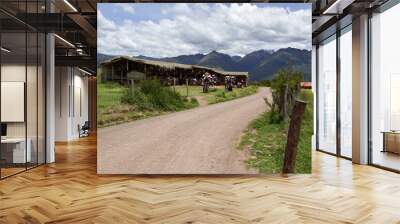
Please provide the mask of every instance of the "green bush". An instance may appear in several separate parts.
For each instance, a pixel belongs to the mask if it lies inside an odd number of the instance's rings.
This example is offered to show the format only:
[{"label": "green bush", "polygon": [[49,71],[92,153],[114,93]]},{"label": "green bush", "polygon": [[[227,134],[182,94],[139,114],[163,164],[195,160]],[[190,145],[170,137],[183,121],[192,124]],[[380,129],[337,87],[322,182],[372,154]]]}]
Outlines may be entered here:
[{"label": "green bush", "polygon": [[298,98],[300,91],[300,82],[302,78],[302,74],[298,71],[293,70],[289,69],[280,69],[271,81],[270,85],[272,90],[272,101],[266,98],[265,101],[271,109],[270,108],[271,113],[270,122],[273,123],[279,123],[283,121],[287,121],[289,118],[296,98]]},{"label": "green bush", "polygon": [[147,97],[140,89],[136,88],[133,89],[129,88],[131,89],[127,89],[124,94],[121,98],[121,102],[127,104],[134,105],[139,109],[144,110],[148,110],[152,109],[153,106],[152,106]]},{"label": "green bush", "polygon": [[[289,122],[278,122],[270,121],[277,115],[269,111],[264,113],[258,118],[253,121],[243,136],[239,145],[239,149],[250,148],[251,152],[251,157],[246,161],[249,166],[258,169],[261,173],[265,173],[269,174],[274,173],[280,173],[282,170],[285,148],[288,136],[287,133]],[[313,93],[309,90],[301,90],[299,98],[307,102],[306,110],[302,121],[295,167],[295,173],[311,173],[311,151],[310,149],[313,132]]]},{"label": "green bush", "polygon": [[153,80],[144,80],[139,83],[134,89],[128,89],[123,96],[121,100],[124,103],[137,106],[141,109],[145,109],[150,110],[152,109],[164,111],[175,111],[180,110],[185,108],[185,101],[183,97],[181,97],[179,93],[175,92],[169,88],[162,85],[159,80],[155,79]]},{"label": "green bush", "polygon": [[218,93],[217,92],[216,97],[226,98],[226,93],[223,91],[222,91]]},{"label": "green bush", "polygon": [[196,98],[192,97],[190,99],[190,103],[194,104],[198,104],[198,102]]}]

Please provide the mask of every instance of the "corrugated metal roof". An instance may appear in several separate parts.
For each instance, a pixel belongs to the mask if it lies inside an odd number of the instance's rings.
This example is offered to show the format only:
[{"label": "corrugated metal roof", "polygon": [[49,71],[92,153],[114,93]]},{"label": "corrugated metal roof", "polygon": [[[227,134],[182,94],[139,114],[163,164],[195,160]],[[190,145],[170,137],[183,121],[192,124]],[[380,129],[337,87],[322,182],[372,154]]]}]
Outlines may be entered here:
[{"label": "corrugated metal roof", "polygon": [[202,66],[194,65],[190,65],[177,63],[160,61],[144,59],[126,56],[120,56],[113,58],[103,62],[100,64],[109,64],[120,60],[123,59],[136,62],[141,63],[158,66],[171,69],[177,68],[186,69],[191,69],[195,68],[204,69],[210,70],[223,75],[230,76],[248,76],[248,72],[247,72],[225,71],[220,69],[218,69]]}]

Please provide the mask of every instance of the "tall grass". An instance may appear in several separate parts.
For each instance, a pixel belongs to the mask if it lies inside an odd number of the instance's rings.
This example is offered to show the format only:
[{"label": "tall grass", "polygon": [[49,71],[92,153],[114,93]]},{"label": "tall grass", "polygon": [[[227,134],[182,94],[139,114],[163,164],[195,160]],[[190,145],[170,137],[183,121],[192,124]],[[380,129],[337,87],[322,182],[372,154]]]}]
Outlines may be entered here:
[{"label": "tall grass", "polygon": [[242,88],[234,88],[232,92],[228,92],[223,89],[218,89],[213,93],[207,96],[206,97],[207,100],[209,104],[213,104],[227,101],[251,95],[256,93],[258,89],[258,86],[256,86],[250,85],[250,86]]},{"label": "tall grass", "polygon": [[[262,173],[280,173],[282,170],[285,148],[288,136],[287,137],[288,123],[286,122],[271,122],[272,116],[272,112],[266,112],[256,119],[250,124],[241,141],[239,147],[241,149],[248,148],[251,153],[251,158],[246,161],[249,166],[258,169]],[[301,99],[307,102],[306,110],[302,122],[295,168],[296,173],[311,173],[311,139],[313,132],[313,96],[311,90],[302,90],[300,96]]]},{"label": "tall grass", "polygon": [[115,83],[98,83],[97,87],[98,93],[97,99],[98,108],[100,109],[104,109],[108,107],[118,105],[121,103],[120,100],[124,93],[127,88],[119,84]]},{"label": "tall grass", "polygon": [[187,101],[186,97],[182,97],[179,93],[175,92],[169,88],[162,85],[159,80],[144,80],[137,85],[134,89],[127,89],[121,99],[122,103],[138,106],[137,107],[142,110],[150,110],[173,111],[177,111],[191,107],[186,103],[194,101]]},{"label": "tall grass", "polygon": [[192,108],[198,106],[198,101],[194,98],[187,98],[182,96],[178,93],[173,91],[168,87],[162,86],[158,80],[144,80],[132,89],[118,84],[108,83],[107,84],[101,83],[98,84],[98,126],[103,127],[150,117],[164,114],[169,112],[182,110]]},{"label": "tall grass", "polygon": [[204,97],[208,104],[213,104],[227,101],[251,95],[256,93],[258,88],[258,86],[251,85],[246,87],[240,88],[234,88],[233,91],[229,92],[224,89],[224,86],[219,86],[210,88],[208,93],[203,93],[202,90],[202,86],[175,86],[174,88],[170,88],[173,89],[177,92],[184,96],[188,95],[191,96],[197,96]]}]

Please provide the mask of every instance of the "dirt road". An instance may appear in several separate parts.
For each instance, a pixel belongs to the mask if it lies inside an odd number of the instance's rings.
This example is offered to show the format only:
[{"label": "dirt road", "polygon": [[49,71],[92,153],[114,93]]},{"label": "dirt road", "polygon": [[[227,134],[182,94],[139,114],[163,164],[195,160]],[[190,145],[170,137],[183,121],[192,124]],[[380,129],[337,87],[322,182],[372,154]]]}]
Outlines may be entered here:
[{"label": "dirt road", "polygon": [[105,174],[251,174],[257,171],[248,169],[243,161],[248,158],[249,152],[238,150],[236,148],[242,132],[252,120],[267,109],[263,98],[270,95],[269,89],[261,88],[257,94],[250,96],[226,102],[142,120],[101,129],[98,132],[98,173]]}]

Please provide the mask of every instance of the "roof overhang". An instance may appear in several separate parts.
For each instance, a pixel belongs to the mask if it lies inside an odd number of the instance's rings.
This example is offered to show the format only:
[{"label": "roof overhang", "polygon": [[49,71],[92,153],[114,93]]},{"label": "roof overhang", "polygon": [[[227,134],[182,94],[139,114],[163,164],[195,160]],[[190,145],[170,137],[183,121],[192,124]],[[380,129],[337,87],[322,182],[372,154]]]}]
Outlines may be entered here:
[{"label": "roof overhang", "polygon": [[146,64],[154,66],[163,67],[167,69],[176,69],[174,68],[191,70],[194,69],[201,69],[211,71],[215,73],[217,73],[224,76],[248,76],[248,72],[226,71],[214,68],[212,68],[204,66],[192,65],[161,61],[142,59],[126,56],[119,56],[110,59],[99,64],[102,65],[108,65],[123,60],[133,61],[134,62]]}]

